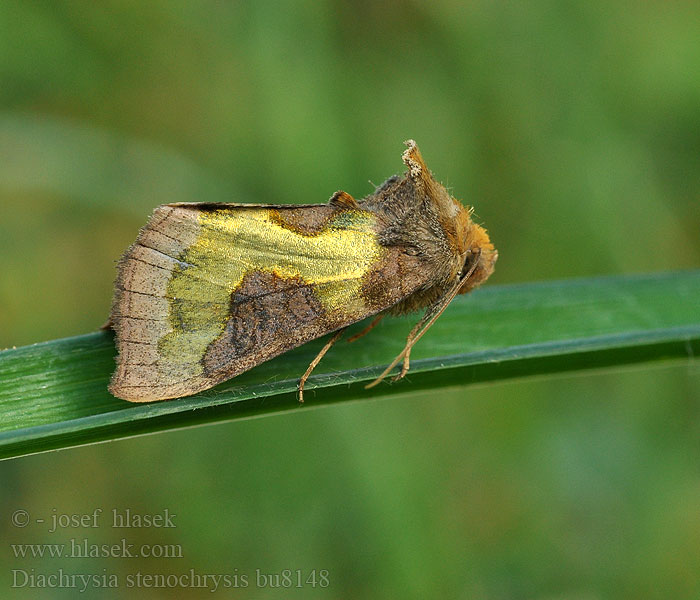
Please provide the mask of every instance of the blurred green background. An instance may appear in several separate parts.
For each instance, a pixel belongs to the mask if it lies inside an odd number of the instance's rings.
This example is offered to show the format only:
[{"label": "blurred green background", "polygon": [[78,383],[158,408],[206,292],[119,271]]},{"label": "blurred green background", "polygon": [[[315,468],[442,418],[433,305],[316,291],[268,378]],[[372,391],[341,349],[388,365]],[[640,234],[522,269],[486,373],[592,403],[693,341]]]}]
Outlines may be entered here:
[{"label": "blurred green background", "polygon": [[[116,261],[156,205],[174,201],[324,202],[338,188],[360,198],[401,168],[402,140],[415,137],[435,175],[475,209],[501,253],[491,284],[698,267],[700,257],[700,4],[693,2],[368,2],[23,1],[3,0],[0,14],[0,348],[94,331],[108,315]],[[212,598],[207,588],[125,588],[129,573],[248,575],[248,587],[218,591],[212,597],[261,598],[667,599],[700,598],[700,380],[697,364],[522,381],[414,395],[406,383],[397,398],[163,434],[0,463],[1,597],[75,598],[76,589],[13,589],[13,572],[118,574],[120,589],[88,588],[83,597]],[[59,542],[88,537],[91,543],[180,544],[182,559],[32,559],[15,557],[9,544]],[[13,527],[10,516],[20,508],[36,519],[63,513],[92,513],[96,507],[106,511],[100,528],[48,531],[46,526]],[[175,529],[113,530],[107,522],[112,509],[176,514]],[[256,568],[265,573],[328,571],[330,586],[284,589],[256,586]]]}]

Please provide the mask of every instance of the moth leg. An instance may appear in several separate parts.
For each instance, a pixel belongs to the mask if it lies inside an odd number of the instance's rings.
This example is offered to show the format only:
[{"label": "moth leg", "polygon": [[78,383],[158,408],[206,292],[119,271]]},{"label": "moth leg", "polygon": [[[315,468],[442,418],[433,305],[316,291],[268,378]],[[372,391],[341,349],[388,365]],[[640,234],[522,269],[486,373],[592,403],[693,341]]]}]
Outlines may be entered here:
[{"label": "moth leg", "polygon": [[392,378],[392,381],[395,382],[403,378],[410,368],[410,356],[411,350],[416,340],[416,338],[421,328],[428,319],[432,317],[432,313],[429,310],[424,317],[416,324],[407,337],[406,344],[402,352],[397,358],[398,360],[403,353],[403,362],[401,370],[397,375]]},{"label": "moth leg", "polygon": [[416,324],[407,337],[406,344],[401,354],[403,354],[403,362],[401,370],[397,375],[392,378],[392,381],[395,382],[403,378],[410,368],[410,353],[416,336],[427,319],[425,317]]},{"label": "moth leg", "polygon": [[393,369],[404,357],[407,351],[405,347],[404,349],[380,375],[373,381],[365,386],[365,389],[369,389],[377,385],[386,378],[386,377]]},{"label": "moth leg", "polygon": [[400,372],[392,378],[392,382],[396,382],[403,378],[409,370],[410,366],[410,357],[411,347],[408,343],[405,349],[405,353],[403,359],[402,367]]},{"label": "moth leg", "polygon": [[401,379],[405,376],[409,369],[410,363],[410,347],[405,354],[402,366],[400,373],[393,377],[392,381],[395,382]]},{"label": "moth leg", "polygon": [[405,376],[410,367],[410,352],[412,347],[415,343],[421,329],[425,324],[433,315],[432,311],[428,310],[421,320],[416,324],[407,337],[405,347],[386,369],[382,373],[379,377],[364,387],[368,389],[375,386],[383,380],[403,358],[403,364],[400,373],[393,378],[393,381],[397,381]]},{"label": "moth leg", "polygon": [[347,326],[338,330],[329,340],[320,351],[310,364],[306,371],[299,380],[298,387],[298,399],[300,403],[304,403],[303,396],[303,392],[305,383],[312,372],[324,356],[337,340],[340,338],[347,328]]},{"label": "moth leg", "polygon": [[449,304],[458,292],[464,280],[470,276],[474,269],[473,266],[468,274],[456,281],[451,290],[435,303],[428,308],[423,316],[410,332],[407,338],[406,344],[403,350],[381,374],[379,377],[364,387],[367,389],[374,387],[384,379],[399,362],[403,360],[402,368],[400,372],[393,380],[395,381],[404,377],[410,365],[410,352],[412,348],[428,330]]},{"label": "moth leg", "polygon": [[374,318],[367,327],[366,326],[363,330],[347,339],[347,343],[353,342],[369,333],[381,320],[385,316],[383,312]]}]

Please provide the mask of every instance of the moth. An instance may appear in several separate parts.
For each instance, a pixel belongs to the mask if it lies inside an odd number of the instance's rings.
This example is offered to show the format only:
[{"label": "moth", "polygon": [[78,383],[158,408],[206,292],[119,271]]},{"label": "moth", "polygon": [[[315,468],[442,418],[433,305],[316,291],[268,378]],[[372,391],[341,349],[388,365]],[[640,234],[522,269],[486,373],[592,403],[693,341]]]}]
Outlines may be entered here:
[{"label": "moth", "polygon": [[133,402],[148,402],[190,395],[214,386],[280,354],[330,332],[335,332],[298,382],[299,401],[303,401],[304,384],[319,361],[350,325],[374,315],[372,322],[351,341],[367,333],[387,314],[398,315],[424,309],[425,313],[409,334],[403,350],[371,385],[376,385],[402,362],[396,381],[409,371],[411,349],[456,295],[469,292],[490,277],[498,255],[485,229],[471,220],[472,209],[464,206],[433,178],[413,140],[408,140],[402,158],[408,172],[388,179],[361,201],[340,190],[324,205],[265,205],[214,203],[178,203],[159,206],[119,263],[109,326],[115,330],[118,356],[109,388],[113,395]]}]

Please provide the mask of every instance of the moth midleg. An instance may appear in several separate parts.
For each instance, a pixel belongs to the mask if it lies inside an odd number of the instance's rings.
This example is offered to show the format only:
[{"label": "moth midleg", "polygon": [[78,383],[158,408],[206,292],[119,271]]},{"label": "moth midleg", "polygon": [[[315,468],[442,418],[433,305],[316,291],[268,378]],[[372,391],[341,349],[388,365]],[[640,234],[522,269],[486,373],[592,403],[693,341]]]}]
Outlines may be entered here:
[{"label": "moth midleg", "polygon": [[384,313],[380,313],[371,321],[369,325],[364,328],[363,330],[347,339],[348,344],[349,343],[353,342],[369,333],[381,320],[385,315]]},{"label": "moth midleg", "polygon": [[303,396],[304,384],[314,369],[316,367],[323,357],[333,345],[342,335],[348,327],[347,326],[337,330],[320,351],[310,364],[306,371],[299,380],[298,387],[298,399],[300,403],[304,403]]}]

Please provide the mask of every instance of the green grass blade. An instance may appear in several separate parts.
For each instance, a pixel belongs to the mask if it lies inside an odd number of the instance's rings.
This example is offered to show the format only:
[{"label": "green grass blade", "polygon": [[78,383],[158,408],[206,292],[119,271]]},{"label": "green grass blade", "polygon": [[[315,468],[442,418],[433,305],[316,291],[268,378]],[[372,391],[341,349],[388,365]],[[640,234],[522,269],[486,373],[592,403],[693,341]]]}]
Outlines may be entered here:
[{"label": "green grass blade", "polygon": [[115,352],[111,332],[99,332],[0,352],[0,459],[192,425],[306,408],[353,399],[383,397],[430,389],[541,374],[691,357],[700,352],[700,270],[662,274],[570,280],[506,286],[489,286],[454,301],[414,350],[412,367],[406,381],[365,390],[362,384],[371,380],[403,347],[404,338],[416,318],[386,319],[367,337],[347,346],[341,341],[324,359],[307,385],[306,405],[297,404],[296,381],[325,340],[319,340],[285,354],[207,392],[177,400],[141,405],[115,399],[106,391]]}]

